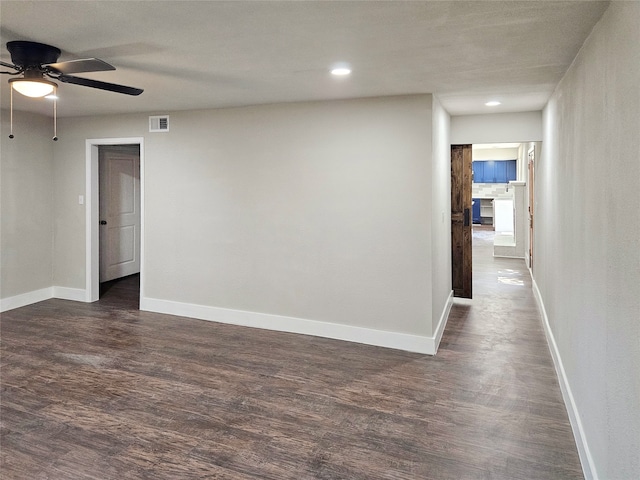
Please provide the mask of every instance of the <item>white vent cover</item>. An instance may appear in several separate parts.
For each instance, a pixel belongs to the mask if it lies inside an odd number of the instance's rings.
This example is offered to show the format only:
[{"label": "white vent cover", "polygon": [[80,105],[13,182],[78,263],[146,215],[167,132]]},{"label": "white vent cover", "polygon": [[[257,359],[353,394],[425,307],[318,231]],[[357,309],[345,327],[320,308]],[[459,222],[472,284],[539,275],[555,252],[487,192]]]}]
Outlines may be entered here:
[{"label": "white vent cover", "polygon": [[169,115],[163,115],[161,116],[149,116],[149,132],[169,132]]}]

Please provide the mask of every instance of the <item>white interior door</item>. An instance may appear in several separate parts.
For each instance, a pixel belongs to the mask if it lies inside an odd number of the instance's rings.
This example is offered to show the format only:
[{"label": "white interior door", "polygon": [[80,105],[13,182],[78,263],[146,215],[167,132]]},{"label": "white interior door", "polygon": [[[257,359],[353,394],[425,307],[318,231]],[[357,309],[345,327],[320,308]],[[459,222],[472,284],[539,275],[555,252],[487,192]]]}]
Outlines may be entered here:
[{"label": "white interior door", "polygon": [[138,145],[124,145],[122,146],[99,146],[99,153],[100,255],[100,283],[140,272],[140,158]]}]

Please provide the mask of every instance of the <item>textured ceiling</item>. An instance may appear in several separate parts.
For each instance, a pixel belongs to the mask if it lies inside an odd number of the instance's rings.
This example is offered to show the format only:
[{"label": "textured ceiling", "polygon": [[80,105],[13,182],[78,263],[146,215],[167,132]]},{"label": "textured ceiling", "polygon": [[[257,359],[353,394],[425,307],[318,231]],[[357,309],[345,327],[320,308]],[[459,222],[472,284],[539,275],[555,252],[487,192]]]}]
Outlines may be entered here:
[{"label": "textured ceiling", "polygon": [[[59,89],[58,115],[67,116],[136,112],[163,113],[175,110],[211,108],[286,102],[435,92],[452,115],[540,110],[607,6],[607,2],[583,1],[491,1],[471,2],[457,1],[249,2],[195,1],[0,1],[1,60],[11,61],[4,45],[9,40],[28,40],[55,45],[63,51],[61,60],[96,56],[116,66],[118,71],[77,75],[144,88],[145,92],[137,98],[63,83]],[[36,100],[14,97],[15,108],[50,114],[52,107],[49,100]],[[335,62],[349,62],[354,72],[347,78],[332,77],[328,71]],[[7,75],[0,76],[2,108],[9,108]],[[501,106],[490,109],[483,104],[492,98],[502,101]]]}]

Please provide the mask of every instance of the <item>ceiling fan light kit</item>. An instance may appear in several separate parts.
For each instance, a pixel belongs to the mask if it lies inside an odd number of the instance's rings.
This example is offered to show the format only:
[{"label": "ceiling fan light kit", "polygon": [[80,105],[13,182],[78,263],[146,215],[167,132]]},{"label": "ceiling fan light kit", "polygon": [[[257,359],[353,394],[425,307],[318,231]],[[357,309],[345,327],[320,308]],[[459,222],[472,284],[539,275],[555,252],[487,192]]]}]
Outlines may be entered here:
[{"label": "ceiling fan light kit", "polygon": [[13,92],[15,90],[24,95],[34,98],[41,98],[47,96],[53,98],[53,110],[54,132],[53,141],[58,141],[57,130],[57,84],[42,78],[19,78],[8,80],[11,86],[10,95],[10,131],[9,138],[14,139],[13,128]]},{"label": "ceiling fan light kit", "polygon": [[17,78],[9,79],[9,82],[14,90],[23,95],[33,98],[40,98],[52,94],[57,87],[57,84],[43,78],[26,78]]},{"label": "ceiling fan light kit", "polygon": [[[138,88],[69,75],[70,73],[93,72],[115,70],[113,66],[99,59],[93,58],[81,59],[62,62],[57,62],[61,53],[60,49],[49,45],[27,41],[9,41],[7,45],[7,49],[11,55],[12,64],[0,61],[0,65],[13,69],[14,72],[4,71],[0,73],[11,75],[22,75],[8,80],[11,87],[11,132],[8,138],[14,138],[13,131],[13,91],[32,98],[41,98],[57,93],[57,84],[46,77],[66,83],[72,84],[135,96],[139,95],[144,91]],[[56,132],[57,124],[57,102],[54,96],[54,142],[58,139]]]}]

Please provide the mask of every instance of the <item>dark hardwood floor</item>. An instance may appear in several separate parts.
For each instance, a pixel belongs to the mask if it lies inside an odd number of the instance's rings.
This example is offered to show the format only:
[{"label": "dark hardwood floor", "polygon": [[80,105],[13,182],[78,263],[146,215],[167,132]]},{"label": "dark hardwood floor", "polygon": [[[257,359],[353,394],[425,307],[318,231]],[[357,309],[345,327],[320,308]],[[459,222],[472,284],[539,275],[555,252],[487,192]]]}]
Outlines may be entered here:
[{"label": "dark hardwood floor", "polygon": [[313,337],[251,329],[137,311],[137,276],[112,284],[99,302],[90,305],[54,299],[4,313],[1,320],[1,401],[0,478],[8,479],[527,479],[582,479],[577,452],[531,290],[531,283],[523,261],[491,258],[489,230],[477,228],[474,240],[474,301],[454,305],[438,354],[434,357]]}]

